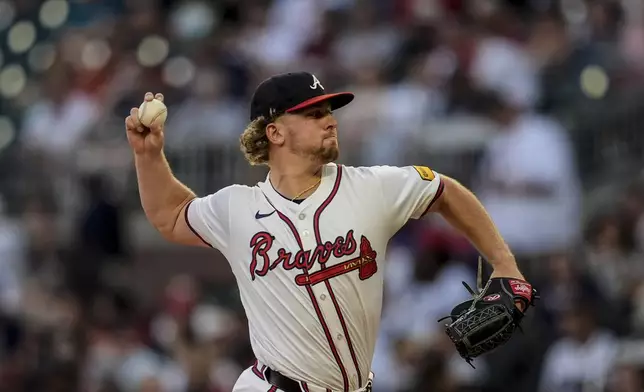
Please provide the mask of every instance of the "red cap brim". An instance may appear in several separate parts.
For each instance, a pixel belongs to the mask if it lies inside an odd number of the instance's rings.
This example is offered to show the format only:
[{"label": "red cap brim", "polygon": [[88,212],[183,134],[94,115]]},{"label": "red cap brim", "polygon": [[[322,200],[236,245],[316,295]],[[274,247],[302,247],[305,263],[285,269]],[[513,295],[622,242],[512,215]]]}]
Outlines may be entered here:
[{"label": "red cap brim", "polygon": [[322,102],[329,102],[333,111],[347,105],[354,99],[354,94],[347,92],[339,92],[341,93],[326,94],[314,97],[303,102],[285,111],[289,113],[309,107]]}]

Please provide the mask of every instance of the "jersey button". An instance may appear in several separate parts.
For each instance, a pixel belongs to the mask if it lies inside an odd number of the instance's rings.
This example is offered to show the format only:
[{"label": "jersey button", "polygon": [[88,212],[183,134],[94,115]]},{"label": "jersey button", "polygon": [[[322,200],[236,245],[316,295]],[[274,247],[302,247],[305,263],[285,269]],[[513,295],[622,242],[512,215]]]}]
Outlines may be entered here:
[{"label": "jersey button", "polygon": [[336,338],[338,339],[336,340],[341,340],[343,339],[343,335],[341,334],[337,334]]},{"label": "jersey button", "polygon": [[320,298],[323,302],[326,298],[326,295],[325,294],[321,294],[320,297]]},{"label": "jersey button", "polygon": [[302,233],[304,237],[308,237],[309,236],[309,232],[308,230],[304,230]]},{"label": "jersey button", "polygon": [[298,216],[300,220],[304,220],[306,217],[307,216],[303,213],[300,213],[302,214],[298,214],[300,215]]}]

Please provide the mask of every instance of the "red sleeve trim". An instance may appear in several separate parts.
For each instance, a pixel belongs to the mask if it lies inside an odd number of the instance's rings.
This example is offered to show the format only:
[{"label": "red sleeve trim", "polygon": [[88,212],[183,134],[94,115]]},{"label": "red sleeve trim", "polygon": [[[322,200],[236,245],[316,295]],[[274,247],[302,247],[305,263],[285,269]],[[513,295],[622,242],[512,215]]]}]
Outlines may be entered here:
[{"label": "red sleeve trim", "polygon": [[429,204],[425,210],[422,214],[420,218],[423,218],[429,211],[434,203],[442,196],[444,188],[444,183],[441,178],[441,181],[435,194],[434,197]]},{"label": "red sleeve trim", "polygon": [[206,241],[193,227],[190,223],[188,216],[188,211],[190,206],[195,199],[192,199],[186,206],[184,213],[184,218],[188,227],[203,243],[212,248],[214,248],[211,244]]}]

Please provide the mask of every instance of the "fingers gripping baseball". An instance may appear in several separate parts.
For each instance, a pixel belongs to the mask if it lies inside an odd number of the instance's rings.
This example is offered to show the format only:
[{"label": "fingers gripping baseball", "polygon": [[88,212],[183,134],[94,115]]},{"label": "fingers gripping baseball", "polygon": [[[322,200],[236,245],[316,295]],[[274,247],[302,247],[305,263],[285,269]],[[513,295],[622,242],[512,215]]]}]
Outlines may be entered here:
[{"label": "fingers gripping baseball", "polygon": [[131,147],[136,154],[151,154],[158,153],[163,149],[164,141],[164,135],[163,130],[166,117],[165,112],[159,115],[161,110],[167,111],[163,102],[164,98],[162,93],[153,94],[149,92],[145,95],[143,103],[140,108],[132,108],[129,115],[125,121],[125,125],[128,141]]}]

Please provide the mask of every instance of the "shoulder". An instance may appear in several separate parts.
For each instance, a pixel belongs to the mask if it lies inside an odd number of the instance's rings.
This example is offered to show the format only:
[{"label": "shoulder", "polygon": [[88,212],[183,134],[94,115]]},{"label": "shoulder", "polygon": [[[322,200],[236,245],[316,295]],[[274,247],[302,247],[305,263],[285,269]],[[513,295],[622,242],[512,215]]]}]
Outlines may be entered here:
[{"label": "shoulder", "polygon": [[239,195],[248,195],[253,194],[258,191],[258,187],[256,186],[250,186],[237,184],[233,184],[228,186],[222,189],[226,189],[228,193]]},{"label": "shoulder", "polygon": [[411,168],[414,166],[403,166],[405,167],[397,166],[382,165],[368,166],[350,166],[338,165],[341,167],[342,171],[350,175],[366,177],[377,177],[384,174],[399,173],[404,171],[409,168]]},{"label": "shoulder", "polygon": [[366,167],[368,166],[357,166],[337,165],[337,170],[344,175],[351,176],[363,177],[374,176],[376,173],[376,167],[374,166]]},{"label": "shoulder", "polygon": [[252,187],[245,185],[233,184],[220,189],[213,194],[232,195],[239,196],[250,195],[254,193],[257,189],[256,185]]},{"label": "shoulder", "polygon": [[434,170],[427,166],[419,165],[395,166],[385,165],[377,165],[375,166],[361,166],[359,167],[343,166],[343,171],[346,171],[349,176],[366,179],[389,179],[396,178],[401,179],[408,178],[411,176],[430,181],[437,177],[437,174]]},{"label": "shoulder", "polygon": [[244,203],[253,198],[261,192],[257,186],[251,187],[244,185],[233,184],[222,188],[215,192],[199,198],[199,199],[206,200],[211,203],[219,202],[238,203]]},{"label": "shoulder", "polygon": [[338,172],[341,173],[343,180],[346,180],[354,182],[361,182],[365,183],[374,182],[379,182],[383,177],[387,177],[387,175],[398,170],[398,168],[389,166],[350,166],[338,165]]}]

